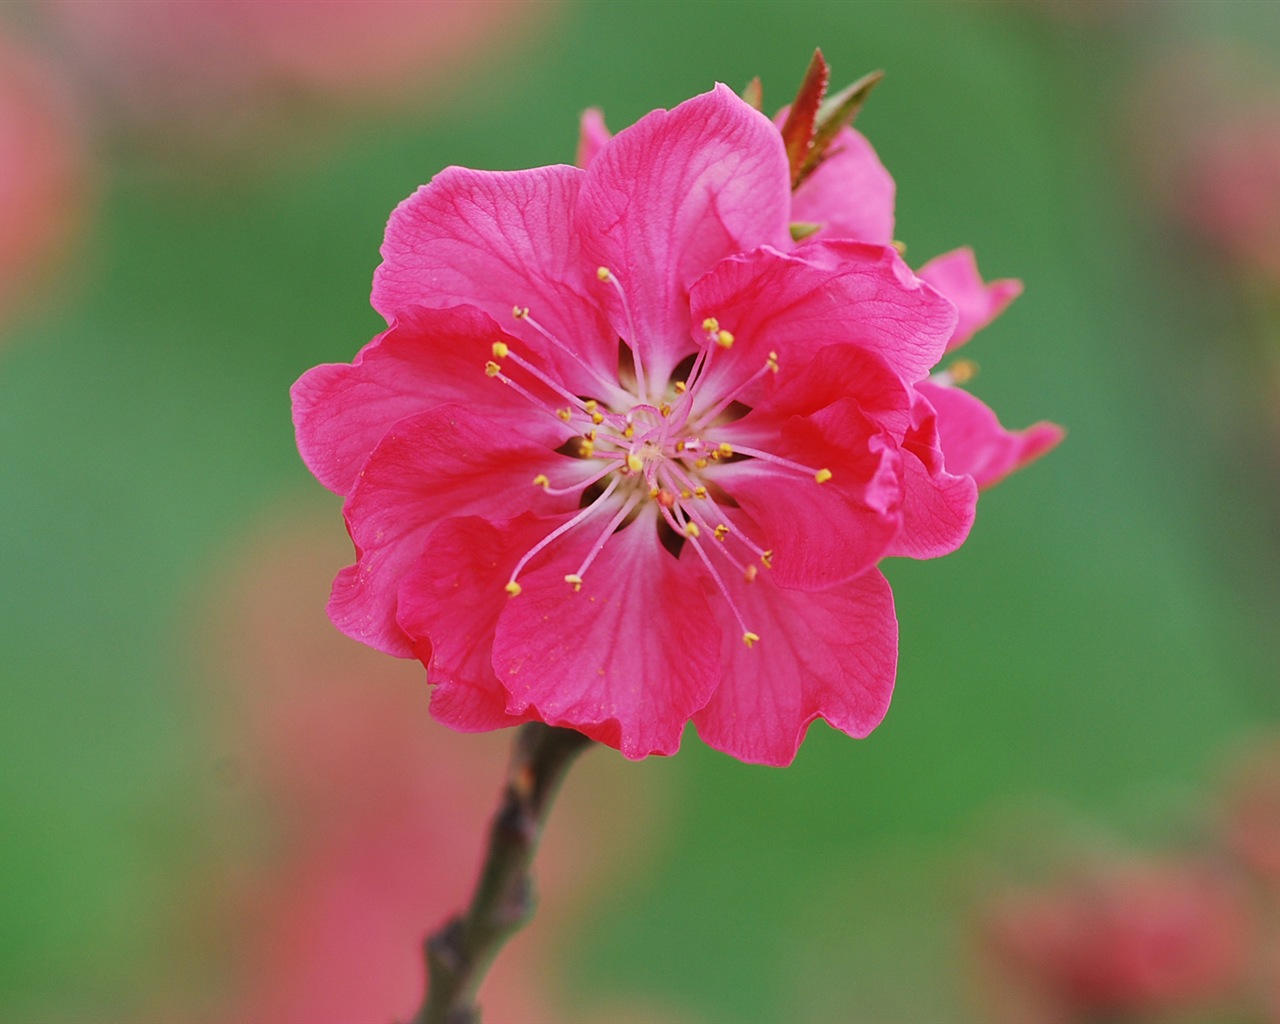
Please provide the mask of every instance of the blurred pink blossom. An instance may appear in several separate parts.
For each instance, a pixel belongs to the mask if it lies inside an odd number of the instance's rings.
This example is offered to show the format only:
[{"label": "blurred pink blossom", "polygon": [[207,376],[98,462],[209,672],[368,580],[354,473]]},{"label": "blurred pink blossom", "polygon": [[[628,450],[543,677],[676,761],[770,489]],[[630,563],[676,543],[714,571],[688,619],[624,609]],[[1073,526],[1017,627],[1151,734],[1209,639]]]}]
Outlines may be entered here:
[{"label": "blurred pink blossom", "polygon": [[[342,553],[331,532],[303,513],[262,531],[239,554],[208,615],[204,658],[217,683],[212,699],[221,774],[231,795],[215,822],[214,860],[203,865],[179,924],[198,955],[223,965],[204,1007],[176,1012],[170,997],[160,1018],[321,1024],[408,1019],[422,998],[421,942],[427,933],[464,905],[477,873],[486,830],[502,784],[510,735],[462,736],[429,721],[426,693],[417,673],[341,637],[330,628],[319,600]],[[563,932],[606,866],[612,871],[643,847],[649,803],[639,797],[622,762],[588,757],[568,783],[535,871],[544,897],[537,920],[505,949],[481,994],[487,1020],[561,1024],[568,1019],[551,979]]]},{"label": "blurred pink blossom", "polygon": [[1064,1023],[1096,1019],[1107,1015],[1149,1014],[1193,1008],[1229,993],[1247,968],[1252,934],[1251,914],[1235,881],[1208,863],[1186,860],[1146,860],[1092,867],[1043,888],[1010,891],[989,906],[982,923],[983,946],[995,970],[994,1000],[1012,1020]]},{"label": "blurred pink blossom", "polygon": [[1203,46],[1196,49],[1170,53],[1141,76],[1133,91],[1128,123],[1145,192],[1180,229],[1208,244],[1238,269],[1280,286],[1280,78],[1270,62],[1253,59],[1248,53],[1222,47]]},{"label": "blurred pink blossom", "polygon": [[68,93],[54,66],[0,30],[0,321],[7,318],[23,305],[30,305],[55,271],[82,219],[86,188],[86,162],[78,127]]},{"label": "blurred pink blossom", "polygon": [[277,3],[270,0],[55,0],[38,8],[96,88],[128,118],[191,143],[258,145],[295,131],[325,109],[433,99],[460,89],[474,72],[517,43],[556,6],[540,0],[477,2],[470,0],[292,0]]}]

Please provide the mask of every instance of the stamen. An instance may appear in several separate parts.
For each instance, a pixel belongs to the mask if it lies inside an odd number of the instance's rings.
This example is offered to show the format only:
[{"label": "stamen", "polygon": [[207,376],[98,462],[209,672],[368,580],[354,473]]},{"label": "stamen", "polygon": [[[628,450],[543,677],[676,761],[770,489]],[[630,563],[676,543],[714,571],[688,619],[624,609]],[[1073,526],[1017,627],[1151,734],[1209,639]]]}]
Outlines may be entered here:
[{"label": "stamen", "polygon": [[[500,357],[507,358],[524,369],[559,395],[580,411],[589,414],[586,408],[586,403],[531,363],[509,349],[505,343],[498,342],[494,346],[494,355],[499,356],[499,345],[503,351]],[[489,363],[486,368],[490,365],[497,367],[497,363]]]},{"label": "stamen", "polygon": [[566,582],[574,584],[575,591],[580,590],[583,577],[601,551],[623,521],[634,509],[641,499],[639,493],[631,495],[610,521],[590,550],[582,563],[574,573],[565,577]]},{"label": "stamen", "polygon": [[563,352],[589,373],[616,399],[625,396],[625,392],[620,389],[616,380],[612,380],[586,362],[581,356],[532,317],[528,307],[514,306],[512,312],[514,317],[527,323],[538,333]]},{"label": "stamen", "polygon": [[522,591],[522,587],[516,582],[512,580],[505,585],[505,589],[510,597],[517,597]]},{"label": "stamen", "polygon": [[977,363],[967,358],[957,358],[951,362],[946,369],[931,374],[928,379],[930,383],[945,385],[965,385],[977,375],[979,368]]},{"label": "stamen", "polygon": [[755,374],[740,383],[724,396],[715,406],[698,416],[696,429],[702,429],[704,425],[708,425],[727,408],[744,390],[770,372],[778,373],[778,366],[776,352],[771,352],[768,360]]},{"label": "stamen", "polygon": [[649,395],[640,352],[641,343],[635,327],[635,323],[621,283],[608,267],[600,266],[597,270],[598,279],[611,285],[618,294],[630,334],[630,347],[636,376],[637,394],[644,399]]},{"label": "stamen", "polygon": [[487,376],[495,378],[522,396],[540,411],[548,415],[563,419],[557,412],[549,408],[543,400],[534,395],[527,389],[502,373],[497,363],[491,361],[486,363],[485,370]]},{"label": "stamen", "polygon": [[615,470],[616,466],[610,462],[606,462],[603,468],[596,473],[585,479],[563,487],[552,487],[548,477],[544,474],[540,474],[534,478],[533,485],[541,486],[546,494],[556,496],[583,491]]},{"label": "stamen", "polygon": [[739,454],[746,455],[812,476],[819,484],[831,479],[833,475],[829,469],[810,467],[757,449],[739,446],[732,450]]},{"label": "stamen", "polygon": [[581,523],[605,503],[617,487],[620,479],[615,477],[597,499],[581,510],[572,518],[559,526],[540,541],[520,558],[512,572],[506,588],[508,593],[515,597],[520,591],[518,587],[513,592],[512,587],[520,573],[529,562],[533,558],[559,537]]},{"label": "stamen", "polygon": [[[759,636],[748,628],[723,579],[715,568],[696,535],[689,535],[689,543],[703,562],[724,598],[743,633],[744,639],[749,636],[753,637],[748,646],[759,640]],[[679,532],[684,532],[684,529],[672,513],[664,509],[663,514],[671,526]]]}]

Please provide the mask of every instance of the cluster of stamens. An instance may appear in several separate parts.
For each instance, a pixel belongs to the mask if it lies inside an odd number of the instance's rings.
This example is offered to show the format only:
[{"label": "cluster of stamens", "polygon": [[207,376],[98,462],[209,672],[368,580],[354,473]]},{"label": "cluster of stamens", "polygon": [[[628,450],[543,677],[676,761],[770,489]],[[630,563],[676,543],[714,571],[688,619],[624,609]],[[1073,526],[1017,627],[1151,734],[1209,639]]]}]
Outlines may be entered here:
[{"label": "cluster of stamens", "polygon": [[[830,469],[808,467],[761,450],[714,440],[715,429],[725,423],[737,398],[766,374],[778,372],[777,353],[770,352],[763,365],[715,401],[704,394],[713,359],[733,348],[735,337],[712,317],[701,323],[704,339],[685,378],[668,382],[656,399],[650,389],[626,296],[616,276],[607,267],[599,267],[596,279],[616,290],[632,340],[634,383],[608,379],[532,317],[529,307],[515,306],[512,314],[584,369],[599,385],[598,397],[585,398],[568,391],[559,381],[500,341],[494,344],[484,372],[525,397],[533,407],[560,420],[576,431],[567,451],[595,464],[593,473],[560,487],[544,472],[533,477],[532,483],[552,495],[582,494],[590,488],[594,498],[525,553],[513,568],[505,589],[512,598],[522,593],[518,577],[535,557],[568,532],[582,527],[603,511],[613,511],[576,570],[563,578],[575,592],[612,535],[646,502],[650,501],[668,527],[695,551],[731,608],[748,648],[761,638],[745,624],[721,573],[727,567],[739,572],[748,583],[771,565],[773,553],[732,528],[724,506],[733,504],[714,482],[714,465],[744,458],[760,459],[821,484],[833,479]],[[538,382],[532,389],[509,376],[508,365],[519,368]],[[558,396],[554,404],[533,392],[544,388]]]}]

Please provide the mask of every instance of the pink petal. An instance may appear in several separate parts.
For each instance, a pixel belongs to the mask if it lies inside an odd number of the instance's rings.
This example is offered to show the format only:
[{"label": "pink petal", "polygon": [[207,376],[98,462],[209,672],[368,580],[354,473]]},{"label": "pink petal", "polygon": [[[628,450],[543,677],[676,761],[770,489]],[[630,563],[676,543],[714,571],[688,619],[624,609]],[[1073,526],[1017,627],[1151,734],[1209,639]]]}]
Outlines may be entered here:
[{"label": "pink petal", "polygon": [[832,145],[831,154],[802,184],[793,196],[791,217],[793,222],[822,224],[823,228],[810,239],[847,239],[887,245],[893,240],[894,220],[895,182],[863,135],[847,127],[839,133]]},{"label": "pink petal", "polygon": [[602,284],[600,293],[614,305],[613,321],[619,333],[637,348],[650,378],[664,385],[673,366],[693,348],[689,333],[688,288],[721,258],[763,244],[789,246],[789,170],[780,135],[768,120],[721,84],[715,90],[686,101],[670,111],[655,110],[605,144],[588,168],[579,201],[579,225],[593,265],[609,266],[623,287],[635,327],[635,338],[610,286]]},{"label": "pink petal", "polygon": [[919,270],[918,275],[954,303],[960,316],[948,346],[948,350],[962,346],[978,331],[999,316],[1023,290],[1021,282],[1014,279],[1004,279],[985,284],[980,276],[973,251],[966,247],[936,257]]},{"label": "pink petal", "polygon": [[1005,476],[1035,460],[1056,446],[1066,436],[1063,428],[1049,422],[1040,422],[1022,431],[1008,431],[1000,423],[995,413],[977,398],[960,388],[926,383],[919,386],[920,391],[936,409],[941,444],[948,472],[971,475],[981,489],[989,487]]},{"label": "pink petal", "polygon": [[580,122],[580,132],[575,164],[580,168],[586,168],[610,140],[613,136],[605,124],[603,112],[597,108],[589,108],[583,112]]},{"label": "pink petal", "polygon": [[591,470],[587,463],[556,454],[545,446],[527,440],[459,405],[445,405],[396,424],[374,450],[343,510],[357,553],[357,563],[343,570],[336,579],[328,609],[332,621],[342,632],[381,651],[403,657],[414,657],[412,642],[395,622],[397,592],[404,577],[428,550],[428,537],[442,519],[477,514],[491,520],[509,520],[527,511],[550,516],[576,507],[575,496],[552,497],[531,482],[542,471],[558,481]]},{"label": "pink petal", "polygon": [[971,476],[951,474],[947,471],[939,437],[935,412],[924,397],[918,396],[912,410],[915,421],[905,437],[902,448],[904,465],[901,531],[887,550],[888,555],[923,559],[943,556],[959,548],[967,537],[975,518],[978,488]]},{"label": "pink petal", "polygon": [[511,599],[504,588],[519,558],[568,517],[568,512],[558,517],[542,518],[526,514],[512,521],[495,523],[473,516],[448,519],[434,530],[427,541],[429,556],[421,558],[403,579],[398,590],[396,620],[401,629],[413,639],[415,651],[428,670],[429,683],[434,684],[430,707],[432,717],[459,731],[476,732],[506,727],[531,718],[532,714],[510,715],[505,711],[508,695],[492,668],[493,638],[499,617]]},{"label": "pink petal", "polygon": [[583,171],[562,165],[512,172],[487,172],[450,167],[397,206],[390,219],[382,249],[383,262],[375,274],[372,303],[389,320],[408,305],[442,307],[468,303],[486,311],[558,370],[575,393],[600,395],[597,379],[526,324],[512,318],[513,306],[527,307],[533,317],[602,376],[616,380],[617,337],[602,313],[594,264],[582,264],[573,212],[583,177]]},{"label": "pink petal", "polygon": [[907,382],[921,379],[936,364],[954,330],[956,312],[951,303],[913,274],[893,248],[837,241],[812,243],[786,254],[768,248],[724,260],[696,285],[691,299],[695,324],[713,316],[736,337],[730,357],[714,362],[708,384],[711,391],[722,394],[763,365],[770,351],[777,351],[783,374],[803,366],[821,346],[840,343],[856,344],[875,354]]},{"label": "pink petal", "polygon": [[722,488],[753,519],[759,530],[755,542],[774,551],[772,573],[779,585],[809,591],[833,586],[860,574],[880,559],[899,528],[901,458],[895,440],[864,414],[853,399],[842,399],[807,417],[793,416],[779,424],[767,452],[817,470],[828,469],[833,476],[820,484],[812,472],[803,472],[756,458],[709,466],[703,474]]},{"label": "pink petal", "polygon": [[[912,398],[908,386],[875,354],[855,344],[838,344],[822,347],[806,364],[793,359],[787,365],[791,372],[766,373],[755,387],[743,393],[742,401],[752,407],[752,413],[717,430],[717,441],[723,433],[727,441],[767,447],[780,421],[794,415],[805,416],[844,398],[854,398],[862,412],[896,437],[903,437],[912,424]],[[735,359],[737,345],[727,358]]]},{"label": "pink petal", "polygon": [[681,563],[662,547],[655,532],[656,516],[648,512],[611,538],[586,574],[579,593],[562,579],[577,568],[583,539],[542,567],[519,578],[524,592],[510,601],[500,619],[494,646],[494,666],[511,696],[508,708],[515,715],[532,708],[548,724],[571,727],[620,750],[628,758],[675,753],[688,718],[707,702],[719,678],[720,654],[719,631],[702,588],[700,574]]},{"label": "pink petal", "polygon": [[897,661],[897,627],[889,584],[875,568],[830,590],[803,593],[781,589],[763,573],[750,584],[735,580],[733,594],[745,621],[761,639],[748,650],[725,606],[720,616],[724,625],[722,681],[705,707],[693,717],[700,737],[709,745],[743,761],[781,766],[791,763],[810,723],[819,716],[850,736],[864,738],[881,722],[891,700]]},{"label": "pink petal", "polygon": [[400,420],[448,402],[463,403],[493,422],[504,422],[555,447],[573,433],[567,427],[532,410],[525,398],[515,395],[498,381],[485,377],[484,368],[495,342],[516,343],[490,317],[472,308],[430,310],[412,307],[401,311],[391,327],[363,348],[352,364],[325,364],[308,371],[292,387],[293,415],[301,457],[323,485],[340,494],[349,496],[366,461],[382,437]]}]

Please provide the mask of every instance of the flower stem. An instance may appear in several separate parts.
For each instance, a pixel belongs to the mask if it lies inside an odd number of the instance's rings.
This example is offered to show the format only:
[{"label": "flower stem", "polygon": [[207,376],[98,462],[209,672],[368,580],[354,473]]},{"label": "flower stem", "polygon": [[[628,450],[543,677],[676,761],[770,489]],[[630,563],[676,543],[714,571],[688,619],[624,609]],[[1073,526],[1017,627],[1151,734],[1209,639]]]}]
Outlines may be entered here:
[{"label": "flower stem", "polygon": [[448,921],[426,940],[427,991],[424,1003],[410,1024],[479,1024],[480,1016],[475,1000],[478,989],[501,946],[533,916],[534,898],[530,869],[552,801],[572,761],[592,741],[575,731],[534,722],[519,727],[501,804],[492,822],[484,864],[469,906]]}]

